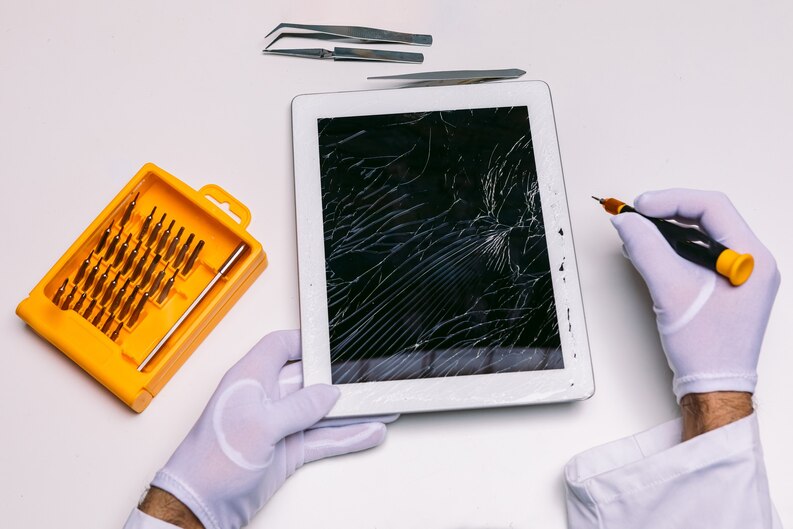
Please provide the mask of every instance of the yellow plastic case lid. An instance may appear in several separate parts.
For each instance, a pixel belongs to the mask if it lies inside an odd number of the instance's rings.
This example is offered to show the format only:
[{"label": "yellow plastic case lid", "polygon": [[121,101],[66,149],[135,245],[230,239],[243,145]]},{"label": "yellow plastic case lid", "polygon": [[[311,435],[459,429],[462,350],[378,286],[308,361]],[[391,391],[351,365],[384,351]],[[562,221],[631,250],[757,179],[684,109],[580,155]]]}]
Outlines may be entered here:
[{"label": "yellow plastic case lid", "polygon": [[[210,184],[197,191],[153,164],[146,164],[78,238],[17,308],[17,314],[40,335],[68,356],[137,413],[144,409],[266,266],[267,260],[260,244],[246,230],[252,216],[245,206],[217,185]],[[217,276],[220,268],[241,244],[244,249],[225,275]],[[173,327],[173,332],[144,367],[138,368]],[[237,222],[207,197],[228,208],[238,218]],[[214,279],[213,284],[188,315],[182,318]]]}]

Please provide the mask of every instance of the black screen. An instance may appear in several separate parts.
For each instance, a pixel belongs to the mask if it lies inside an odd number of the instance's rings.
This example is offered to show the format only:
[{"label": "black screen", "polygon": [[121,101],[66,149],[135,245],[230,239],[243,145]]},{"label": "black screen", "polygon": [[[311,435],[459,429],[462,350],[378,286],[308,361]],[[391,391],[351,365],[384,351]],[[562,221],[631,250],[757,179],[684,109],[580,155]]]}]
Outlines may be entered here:
[{"label": "black screen", "polygon": [[332,377],[334,384],[439,377],[563,368],[563,362],[527,107],[494,108],[318,119]]}]

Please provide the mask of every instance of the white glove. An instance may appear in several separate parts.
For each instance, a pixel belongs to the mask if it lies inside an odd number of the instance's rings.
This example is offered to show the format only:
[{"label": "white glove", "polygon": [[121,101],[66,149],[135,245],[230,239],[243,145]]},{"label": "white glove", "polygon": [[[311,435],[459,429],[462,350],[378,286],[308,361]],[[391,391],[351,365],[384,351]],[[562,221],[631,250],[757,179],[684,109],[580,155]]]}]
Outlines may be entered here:
[{"label": "white glove", "polygon": [[724,277],[678,256],[653,224],[636,213],[623,213],[613,217],[612,222],[623,241],[627,255],[646,282],[654,304],[661,341],[674,376],[673,389],[679,401],[685,394],[718,391],[754,392],[757,379],[756,369],[762,340],[780,281],[780,275],[773,257],[756,237],[725,195],[717,192],[672,189],[644,193],[635,200],[634,208],[644,215],[696,224],[711,237],[736,252],[753,254],[755,261],[754,272],[742,286],[734,287]]},{"label": "white glove", "polygon": [[286,363],[301,358],[300,331],[280,331],[266,336],[225,375],[198,421],[164,467],[155,476],[152,485],[171,493],[189,508],[207,529],[229,529],[245,526],[291,474],[305,463],[327,457],[368,449],[383,442],[386,431],[383,422],[362,422],[340,426],[309,429],[327,414],[338,399],[339,391],[333,386],[317,385],[302,389],[302,367],[300,362]]}]

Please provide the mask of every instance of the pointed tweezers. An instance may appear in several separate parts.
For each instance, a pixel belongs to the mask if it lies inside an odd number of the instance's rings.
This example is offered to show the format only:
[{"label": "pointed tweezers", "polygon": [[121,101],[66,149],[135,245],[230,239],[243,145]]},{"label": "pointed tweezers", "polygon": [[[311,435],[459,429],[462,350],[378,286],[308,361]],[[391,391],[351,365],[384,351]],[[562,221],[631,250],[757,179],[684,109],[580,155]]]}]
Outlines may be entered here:
[{"label": "pointed tweezers", "polygon": [[520,77],[527,73],[523,70],[514,68],[512,69],[488,70],[455,70],[411,73],[406,74],[368,77],[369,80],[393,80],[446,82],[444,81],[470,82],[504,79],[515,79]]},{"label": "pointed tweezers", "polygon": [[422,63],[424,58],[423,54],[419,53],[368,49],[335,47],[332,51],[320,48],[289,49],[263,50],[263,53],[316,59],[324,59],[366,61],[410,63]]},{"label": "pointed tweezers", "polygon": [[326,40],[337,40],[364,43],[384,43],[428,46],[432,45],[432,36],[424,34],[410,34],[375,28],[356,26],[310,25],[303,24],[281,23],[264,38],[267,38],[284,28],[298,31],[278,34],[265,48],[268,48],[282,37],[299,37]]}]

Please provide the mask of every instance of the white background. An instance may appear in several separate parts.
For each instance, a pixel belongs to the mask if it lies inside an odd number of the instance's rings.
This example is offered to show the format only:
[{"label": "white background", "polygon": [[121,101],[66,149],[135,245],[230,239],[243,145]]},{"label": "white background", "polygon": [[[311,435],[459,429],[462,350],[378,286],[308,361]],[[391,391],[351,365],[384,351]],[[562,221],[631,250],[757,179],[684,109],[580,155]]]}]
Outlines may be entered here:
[{"label": "white background", "polygon": [[[370,453],[315,463],[299,471],[265,508],[252,527],[305,528],[564,528],[562,466],[577,451],[654,426],[678,414],[644,285],[625,259],[606,215],[588,196],[595,193],[631,199],[645,189],[682,186],[725,190],[778,260],[784,279],[764,342],[757,398],[771,487],[783,521],[793,524],[793,424],[790,420],[793,252],[790,214],[793,168],[793,4],[788,1],[615,2],[557,1],[478,2],[401,0],[397,2],[231,2],[138,0],[134,2],[3,0],[0,4],[0,175],[4,189],[0,237],[3,258],[0,294],[0,365],[4,371],[0,412],[0,519],[4,527],[118,528],[149,481],[192,425],[224,371],[267,331],[299,325],[289,104],[296,94],[376,87],[365,76],[437,69],[518,67],[551,85],[598,389],[591,400],[572,404],[404,417],[391,427],[386,444]],[[132,413],[71,362],[25,327],[12,311],[89,222],[146,161],[152,161],[196,188],[210,181],[221,185],[248,205],[254,215],[250,231],[263,243],[271,265],[141,416]],[[423,66],[349,64],[261,56],[264,34],[281,21],[365,25],[434,35]]]}]

